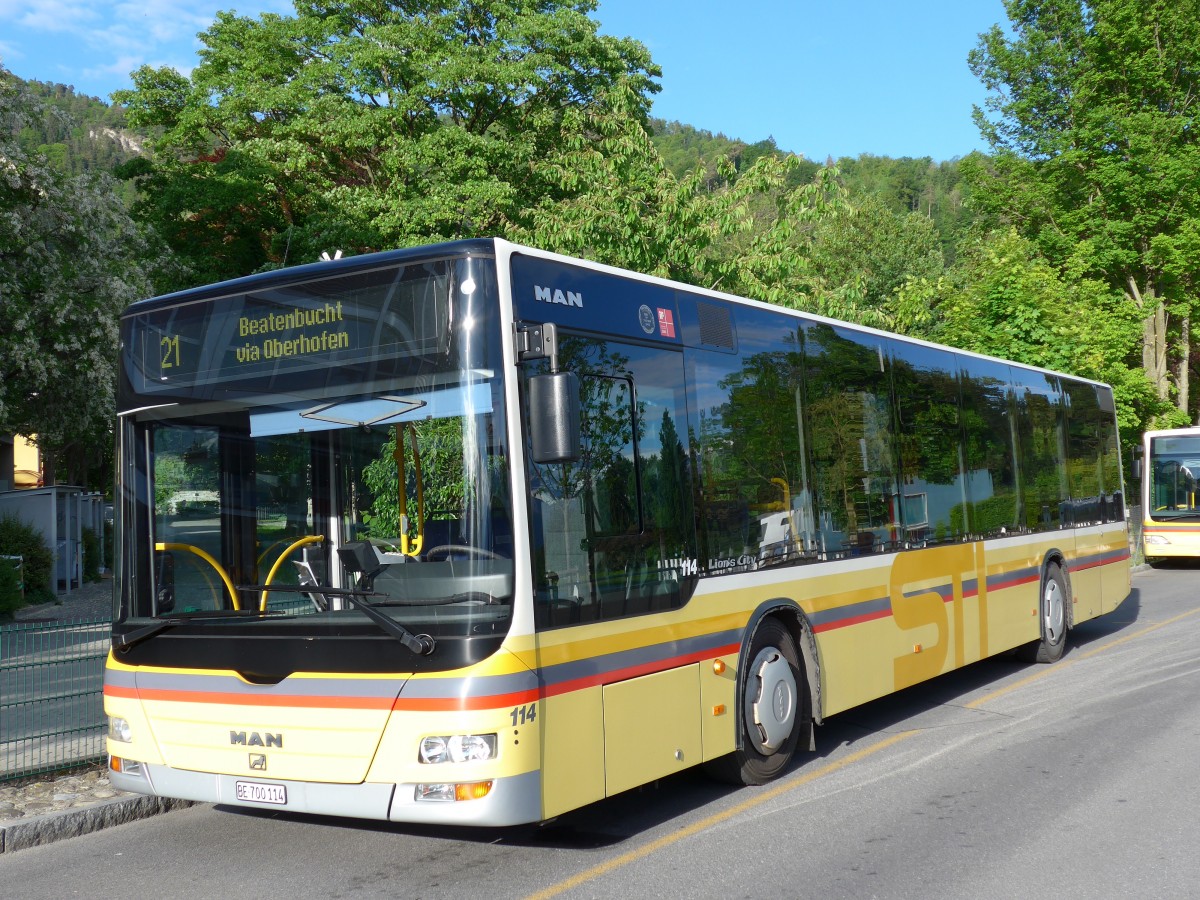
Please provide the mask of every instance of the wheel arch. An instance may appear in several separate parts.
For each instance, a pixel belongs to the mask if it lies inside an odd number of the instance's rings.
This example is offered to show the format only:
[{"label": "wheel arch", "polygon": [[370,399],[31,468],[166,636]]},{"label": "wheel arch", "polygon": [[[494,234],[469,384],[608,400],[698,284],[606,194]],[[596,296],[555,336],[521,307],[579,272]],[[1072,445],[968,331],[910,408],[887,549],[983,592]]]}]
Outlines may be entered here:
[{"label": "wheel arch", "polygon": [[[787,629],[800,653],[804,679],[802,725],[807,735],[802,735],[802,745],[810,751],[815,750],[814,724],[821,724],[820,683],[820,659],[811,624],[806,615],[796,602],[787,598],[774,598],[760,604],[751,615],[743,632],[739,653],[736,693],[736,721],[741,722],[744,712],[742,708],[747,670],[746,660],[756,632],[764,621],[773,619],[779,622]],[[742,749],[745,743],[743,728],[737,730],[736,747]]]},{"label": "wheel arch", "polygon": [[1039,617],[1041,613],[1042,598],[1050,565],[1054,563],[1058,566],[1064,580],[1066,591],[1065,604],[1065,628],[1068,633],[1075,627],[1074,616],[1074,608],[1075,604],[1071,569],[1065,553],[1057,546],[1047,551],[1043,556],[1039,574],[1038,591]]}]

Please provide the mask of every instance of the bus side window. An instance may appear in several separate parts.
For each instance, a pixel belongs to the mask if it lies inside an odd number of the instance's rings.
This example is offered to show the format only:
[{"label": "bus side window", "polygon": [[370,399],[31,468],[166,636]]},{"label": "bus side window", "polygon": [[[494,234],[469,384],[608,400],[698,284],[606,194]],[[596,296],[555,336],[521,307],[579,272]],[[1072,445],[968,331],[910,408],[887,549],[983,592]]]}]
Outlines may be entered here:
[{"label": "bus side window", "polygon": [[582,452],[578,460],[542,464],[531,462],[531,501],[537,626],[545,628],[649,613],[681,606],[694,583],[695,559],[688,457],[679,431],[682,421],[682,355],[676,352],[567,337],[560,342],[560,365],[577,373],[580,381]]},{"label": "bus side window", "polygon": [[1017,393],[1017,415],[1020,450],[1019,468],[1027,527],[1032,531],[1051,531],[1063,527],[1063,510],[1069,498],[1066,468],[1059,462],[1064,458],[1065,444],[1063,432],[1063,399],[1058,378],[1054,375],[1012,367]]},{"label": "bus side window", "polygon": [[824,323],[812,323],[805,331],[805,379],[820,546],[825,559],[896,550],[904,545],[900,508],[903,501],[896,471],[897,445],[888,356],[880,339]]},{"label": "bus side window", "polygon": [[701,507],[699,518],[706,572],[716,574],[809,562],[816,558],[816,543],[803,420],[803,340],[791,324],[753,311],[738,311],[741,354],[697,353],[692,361],[692,377],[700,419],[694,438],[698,453]]}]

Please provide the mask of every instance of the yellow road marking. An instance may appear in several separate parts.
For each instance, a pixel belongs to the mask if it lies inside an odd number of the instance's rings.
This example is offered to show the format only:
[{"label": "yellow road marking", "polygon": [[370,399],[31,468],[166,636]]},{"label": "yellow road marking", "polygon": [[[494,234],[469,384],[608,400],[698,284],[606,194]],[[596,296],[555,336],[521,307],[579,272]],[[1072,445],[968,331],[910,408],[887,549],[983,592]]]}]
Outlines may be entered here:
[{"label": "yellow road marking", "polygon": [[1143,628],[1133,633],[1122,636],[1093,649],[1075,654],[1059,664],[1047,667],[1025,678],[997,690],[966,704],[964,708],[977,709],[995,699],[1028,685],[1077,662],[1095,656],[1127,642],[1134,640],[1170,624],[1200,613],[1200,607]]},{"label": "yellow road marking", "polygon": [[1200,607],[1180,614],[1171,618],[1146,627],[1134,633],[1120,637],[1100,647],[1080,654],[1081,659],[1089,658],[1111,648],[1143,636],[1165,626],[1200,613]]},{"label": "yellow road marking", "polygon": [[1073,664],[1074,658],[1060,662],[1050,667],[1044,668],[1018,681],[990,693],[964,705],[968,709],[977,709],[991,701],[1044,678],[1052,672],[1060,671]]},{"label": "yellow road marking", "polygon": [[[547,900],[632,863],[780,796],[859,761],[920,732],[916,729],[892,735],[872,745],[813,771],[804,773],[794,779],[785,781],[760,792],[756,791],[752,797],[724,811],[717,813],[673,833],[586,870],[530,896],[527,900]],[[1061,670],[1075,661],[1089,658],[1181,620],[1200,613],[1197,608],[1123,636],[1058,664],[1051,666],[966,704],[966,708],[976,709],[991,701]]]},{"label": "yellow road marking", "polygon": [[692,836],[808,783],[844,768],[917,733],[915,730],[898,733],[811,772],[807,772],[794,779],[782,782],[761,791],[755,791],[752,797],[730,808],[701,820],[643,846],[588,869],[530,896],[527,900],[543,900],[556,896],[643,858],[684,839]]}]

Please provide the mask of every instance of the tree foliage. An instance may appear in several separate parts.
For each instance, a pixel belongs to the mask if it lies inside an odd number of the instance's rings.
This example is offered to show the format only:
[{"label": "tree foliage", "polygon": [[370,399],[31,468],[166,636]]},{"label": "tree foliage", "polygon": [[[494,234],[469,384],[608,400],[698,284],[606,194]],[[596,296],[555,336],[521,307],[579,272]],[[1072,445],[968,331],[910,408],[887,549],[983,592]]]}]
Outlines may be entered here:
[{"label": "tree foliage", "polygon": [[743,172],[737,172],[729,159],[718,160],[716,184],[701,164],[679,180],[671,173],[635,114],[637,96],[627,85],[619,85],[596,106],[564,116],[560,154],[535,162],[535,179],[552,186],[546,197],[507,223],[506,233],[519,241],[659,276],[794,307],[809,308],[821,302],[814,270],[800,247],[811,238],[812,226],[845,203],[844,191],[836,184],[836,172],[823,170],[820,178],[791,190],[787,177],[800,162],[796,157],[763,156]]},{"label": "tree foliage", "polygon": [[[456,0],[427,4],[357,0],[296,0],[294,16],[261,15],[257,20],[223,12],[201,37],[201,62],[188,78],[168,69],[141,68],[133,74],[134,89],[114,94],[138,127],[161,129],[141,210],[205,279],[316,256],[322,250],[363,251],[495,233],[520,210],[534,205],[551,190],[532,163],[557,154],[563,121],[621,81],[634,99],[631,114],[644,121],[659,72],[641,43],[598,34],[593,0]],[[213,270],[213,257],[226,267],[222,274]]]},{"label": "tree foliage", "polygon": [[0,304],[6,325],[0,332],[0,432],[34,435],[52,470],[56,459],[66,463],[79,481],[110,452],[119,312],[128,304],[151,293],[146,268],[155,257],[154,246],[129,217],[108,175],[90,173],[68,178],[58,172],[39,154],[26,152],[15,138],[48,111],[8,70],[0,69]]},{"label": "tree foliage", "polygon": [[996,155],[963,161],[978,207],[997,222],[1015,225],[1054,265],[1088,274],[1123,292],[1140,309],[1144,323],[1141,364],[1163,399],[1173,395],[1182,410],[1188,409],[1191,352],[1189,335],[1200,271],[1200,256],[1195,255],[1200,199],[1200,138],[1195,125],[1200,83],[1200,2],[1187,0],[1005,0],[1012,31],[996,26],[984,35],[969,61],[992,95],[985,110],[976,109],[976,120]]},{"label": "tree foliage", "polygon": [[[25,88],[38,104],[37,112],[31,111],[16,137],[17,144],[26,153],[43,157],[56,172],[70,177],[90,173],[111,173],[140,153],[143,137],[125,128],[124,111],[120,106],[108,104],[97,98],[75,93],[73,86],[50,82],[24,81]],[[132,184],[121,183],[119,192],[127,206],[136,198]]]},{"label": "tree foliage", "polygon": [[926,329],[929,337],[956,347],[1107,382],[1114,386],[1121,428],[1131,436],[1156,409],[1152,387],[1139,367],[1130,367],[1127,362],[1140,337],[1140,312],[1125,294],[1102,281],[1083,274],[1064,272],[1040,255],[1034,243],[1010,228],[964,244],[958,263],[936,282],[911,283],[901,293],[914,293],[920,300],[907,305],[929,304],[935,314]]},{"label": "tree foliage", "polygon": [[919,330],[916,323],[897,305],[897,292],[909,281],[936,280],[946,268],[934,222],[921,212],[894,212],[880,194],[868,194],[853,200],[815,227],[810,253],[814,267],[820,276],[827,292],[841,294],[847,306],[860,308],[857,318],[865,323],[901,332]]}]

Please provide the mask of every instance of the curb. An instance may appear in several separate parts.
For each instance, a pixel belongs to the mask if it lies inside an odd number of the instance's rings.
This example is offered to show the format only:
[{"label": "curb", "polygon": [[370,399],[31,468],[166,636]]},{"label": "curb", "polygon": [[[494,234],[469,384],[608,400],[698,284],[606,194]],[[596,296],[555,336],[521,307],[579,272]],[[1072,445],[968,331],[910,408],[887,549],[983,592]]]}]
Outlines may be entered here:
[{"label": "curb", "polygon": [[0,825],[0,854],[12,852],[48,844],[163,813],[192,806],[193,801],[138,795],[139,796],[113,798],[85,808],[59,811]]}]

